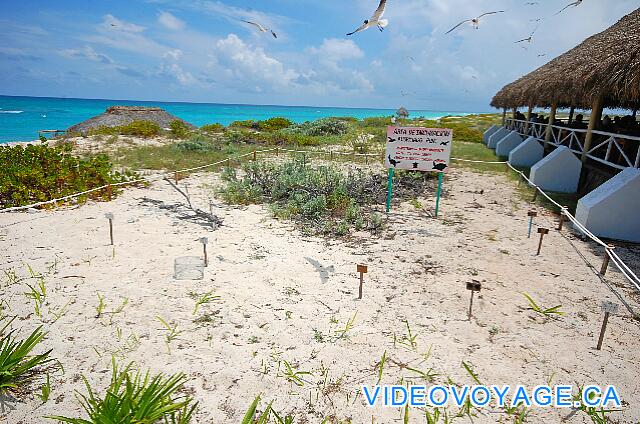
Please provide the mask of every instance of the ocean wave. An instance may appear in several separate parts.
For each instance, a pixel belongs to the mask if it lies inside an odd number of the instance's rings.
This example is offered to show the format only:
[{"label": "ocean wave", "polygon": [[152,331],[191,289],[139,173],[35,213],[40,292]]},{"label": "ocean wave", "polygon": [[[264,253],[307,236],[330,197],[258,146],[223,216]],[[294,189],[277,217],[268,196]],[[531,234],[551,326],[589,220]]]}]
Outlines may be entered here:
[{"label": "ocean wave", "polygon": [[21,110],[0,110],[0,113],[16,114],[23,113],[23,111]]}]

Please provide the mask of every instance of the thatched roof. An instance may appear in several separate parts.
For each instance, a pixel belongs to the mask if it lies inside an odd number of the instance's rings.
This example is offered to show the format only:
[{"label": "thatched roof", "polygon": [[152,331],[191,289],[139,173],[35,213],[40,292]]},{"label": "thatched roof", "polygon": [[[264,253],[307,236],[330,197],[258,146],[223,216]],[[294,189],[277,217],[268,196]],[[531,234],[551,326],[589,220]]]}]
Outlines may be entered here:
[{"label": "thatched roof", "polygon": [[405,107],[401,107],[396,111],[396,115],[399,117],[401,117],[405,118],[409,116],[409,112]]},{"label": "thatched roof", "polygon": [[530,105],[547,107],[555,103],[559,106],[573,106],[589,109],[596,98],[602,97],[605,106],[612,107],[633,108],[640,104],[640,9],[636,9],[610,28],[587,39],[576,47],[516,81],[506,86],[493,98],[491,105],[495,107],[516,107]]},{"label": "thatched roof", "polygon": [[[107,108],[106,112],[75,125],[67,129],[67,133],[74,133],[85,134],[89,131],[101,127],[112,127],[125,125],[135,121],[150,121],[154,122],[164,129],[168,129],[172,121],[178,120],[183,121],[179,118],[170,114],[161,108],[153,107],[129,106],[114,106]],[[194,126],[185,122],[189,127],[194,128]]]}]

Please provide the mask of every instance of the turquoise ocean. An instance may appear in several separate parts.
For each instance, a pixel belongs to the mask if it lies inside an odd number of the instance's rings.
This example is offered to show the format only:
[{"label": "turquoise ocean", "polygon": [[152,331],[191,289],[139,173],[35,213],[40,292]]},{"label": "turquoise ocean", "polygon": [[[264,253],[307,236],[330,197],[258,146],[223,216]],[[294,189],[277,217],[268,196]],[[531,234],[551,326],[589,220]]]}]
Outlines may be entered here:
[{"label": "turquoise ocean", "polygon": [[[212,123],[227,125],[236,120],[261,120],[277,116],[287,118],[295,122],[303,122],[329,116],[350,116],[358,118],[388,116],[396,111],[389,109],[375,109],[299,106],[254,105],[232,104],[163,102],[92,99],[0,96],[0,143],[15,141],[29,141],[37,139],[38,130],[64,129],[104,112],[109,106],[122,105],[157,106],[180,118],[197,126]],[[471,113],[470,111],[442,111],[410,110],[411,116],[416,117],[436,118],[448,115],[461,115]]]}]

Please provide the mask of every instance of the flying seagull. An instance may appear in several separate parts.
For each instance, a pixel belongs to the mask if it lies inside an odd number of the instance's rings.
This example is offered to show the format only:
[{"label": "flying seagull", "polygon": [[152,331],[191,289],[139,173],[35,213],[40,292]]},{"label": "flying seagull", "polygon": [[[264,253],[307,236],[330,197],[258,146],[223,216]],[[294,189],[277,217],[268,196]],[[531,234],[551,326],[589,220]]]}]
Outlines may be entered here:
[{"label": "flying seagull", "polygon": [[259,23],[253,22],[251,21],[241,20],[246,23],[254,26],[261,32],[271,32],[274,38],[277,38],[277,34],[272,30],[268,28],[265,27]]},{"label": "flying seagull", "polygon": [[370,19],[364,21],[364,23],[359,28],[352,32],[346,35],[349,36],[367,29],[376,25],[381,32],[389,23],[387,19],[381,19],[384,13],[386,5],[387,0],[381,0],[377,9],[374,13]]},{"label": "flying seagull", "polygon": [[523,39],[515,42],[516,44],[519,43],[526,42],[531,43],[534,35],[538,29],[538,26],[536,26],[536,27],[529,36],[529,37]]},{"label": "flying seagull", "polygon": [[575,7],[579,6],[583,1],[584,0],[577,0],[569,4],[562,9],[554,15],[557,15],[561,13],[565,10],[572,6]]},{"label": "flying seagull", "polygon": [[462,25],[468,22],[470,22],[475,29],[479,28],[480,19],[485,16],[500,13],[504,13],[504,11],[496,11],[492,12],[488,12],[481,15],[475,18],[465,20],[459,23],[451,29],[444,34],[448,34],[450,33]]}]

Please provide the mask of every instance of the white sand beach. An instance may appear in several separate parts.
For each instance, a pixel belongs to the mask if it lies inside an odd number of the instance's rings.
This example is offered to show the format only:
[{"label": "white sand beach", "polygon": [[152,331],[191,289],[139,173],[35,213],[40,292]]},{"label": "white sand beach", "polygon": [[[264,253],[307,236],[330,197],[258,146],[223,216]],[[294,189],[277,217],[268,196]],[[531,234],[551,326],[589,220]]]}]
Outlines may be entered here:
[{"label": "white sand beach", "polygon": [[[159,181],[146,188],[130,188],[111,202],[83,204],[45,212],[0,214],[1,267],[27,277],[27,266],[46,275],[47,296],[42,320],[34,314],[33,302],[25,296],[25,283],[2,284],[3,294],[22,336],[41,324],[48,333],[45,345],[65,368],[52,375],[52,400],[43,405],[35,396],[4,404],[3,421],[9,424],[45,423],[44,415],[82,416],[82,410],[72,392],[86,393],[82,375],[100,392],[109,382],[112,356],[123,366],[132,361],[138,369],[168,373],[185,372],[189,378],[186,388],[199,403],[195,423],[239,423],[252,400],[259,394],[282,414],[292,412],[300,423],[332,422],[375,423],[402,422],[400,409],[366,407],[360,393],[361,384],[374,385],[378,379],[377,364],[386,350],[387,359],[381,383],[427,383],[416,370],[432,375],[436,383],[475,384],[461,363],[469,363],[483,384],[582,384],[616,385],[624,402],[623,410],[612,415],[616,423],[636,423],[640,413],[639,322],[624,308],[611,318],[602,351],[595,349],[602,319],[601,301],[622,299],[638,311],[639,299],[612,267],[607,276],[613,291],[586,265],[582,257],[599,270],[603,253],[566,229],[559,235],[555,216],[541,210],[536,224],[552,229],[544,242],[541,256],[536,256],[537,236],[527,239],[527,211],[531,205],[517,197],[514,185],[504,177],[456,169],[446,179],[440,219],[407,203],[392,212],[385,232],[379,238],[363,233],[342,241],[303,236],[291,223],[274,220],[264,206],[230,207],[215,198],[212,188],[220,182],[217,174],[201,173],[185,179],[194,205],[207,211],[210,197],[214,200],[214,212],[225,221],[218,230],[181,218],[179,213],[159,207],[158,201],[171,205],[185,201],[168,183]],[[178,281],[173,278],[174,258],[202,254],[199,237],[208,237],[210,264],[202,281]],[[533,409],[527,422],[589,423],[587,414],[559,409]],[[561,305],[565,315],[548,319],[530,309],[524,291],[545,307]],[[473,423],[512,422],[502,410],[491,408],[478,411]],[[482,282],[482,292],[476,298],[471,322],[467,320],[469,293],[464,286],[473,279]],[[356,264],[368,264],[363,299],[357,301],[358,283]],[[308,372],[300,386],[286,380],[284,360],[296,371]],[[195,296],[211,291],[221,299],[203,305],[194,314]],[[109,246],[107,212],[114,213],[115,247]],[[167,331],[158,317],[176,326],[177,338],[166,344]],[[424,412],[410,410],[409,422],[424,422]],[[621,256],[638,258],[638,248],[620,248]],[[354,326],[341,338],[338,333],[354,315]],[[96,318],[99,296],[104,296],[105,310]],[[431,211],[434,198],[420,199]],[[406,320],[415,339],[409,342]],[[67,312],[54,322],[66,304]]]}]

